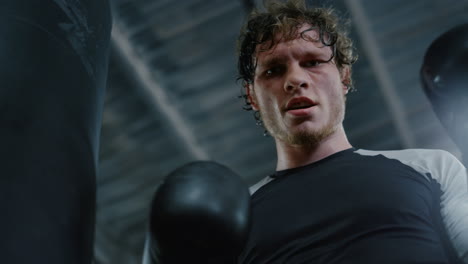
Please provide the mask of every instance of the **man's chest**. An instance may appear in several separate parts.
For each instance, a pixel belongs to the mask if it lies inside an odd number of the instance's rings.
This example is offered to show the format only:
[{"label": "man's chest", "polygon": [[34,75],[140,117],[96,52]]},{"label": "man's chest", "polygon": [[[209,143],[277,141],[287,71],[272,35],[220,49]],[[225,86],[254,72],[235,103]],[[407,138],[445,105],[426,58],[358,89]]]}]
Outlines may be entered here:
[{"label": "man's chest", "polygon": [[401,230],[414,228],[431,229],[432,193],[427,178],[410,168],[397,162],[389,164],[353,164],[323,167],[308,171],[290,175],[285,178],[278,179],[253,199],[253,226],[252,233],[253,237],[259,239],[259,244],[274,246],[281,243],[304,236],[308,243],[320,245],[344,241],[348,239],[354,239],[360,234],[383,231],[394,228]]}]

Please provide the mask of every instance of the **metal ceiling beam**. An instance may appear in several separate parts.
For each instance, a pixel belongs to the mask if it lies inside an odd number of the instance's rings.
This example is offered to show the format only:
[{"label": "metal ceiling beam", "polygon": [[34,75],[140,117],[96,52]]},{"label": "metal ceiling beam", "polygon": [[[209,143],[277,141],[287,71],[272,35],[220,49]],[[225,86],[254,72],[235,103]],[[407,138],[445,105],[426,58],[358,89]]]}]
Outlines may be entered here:
[{"label": "metal ceiling beam", "polygon": [[188,121],[184,119],[179,111],[170,101],[164,88],[155,78],[154,72],[152,72],[150,68],[137,54],[122,28],[115,17],[111,37],[113,45],[119,57],[126,66],[126,70],[131,77],[135,80],[142,90],[144,94],[148,95],[149,102],[153,106],[167,118],[169,125],[173,127],[174,134],[178,136],[182,145],[186,147],[187,151],[192,155],[194,159],[201,160],[205,160],[210,157],[207,153],[197,142],[193,134],[193,130],[189,126]]},{"label": "metal ceiling beam", "polygon": [[384,100],[387,106],[396,127],[397,132],[400,137],[404,148],[410,148],[415,146],[415,141],[414,136],[407,120],[403,105],[389,71],[383,58],[376,39],[370,27],[370,23],[365,13],[361,0],[344,0],[345,3],[352,17],[355,27],[360,38],[363,49],[370,62],[372,70],[374,71],[379,88],[384,96]]}]

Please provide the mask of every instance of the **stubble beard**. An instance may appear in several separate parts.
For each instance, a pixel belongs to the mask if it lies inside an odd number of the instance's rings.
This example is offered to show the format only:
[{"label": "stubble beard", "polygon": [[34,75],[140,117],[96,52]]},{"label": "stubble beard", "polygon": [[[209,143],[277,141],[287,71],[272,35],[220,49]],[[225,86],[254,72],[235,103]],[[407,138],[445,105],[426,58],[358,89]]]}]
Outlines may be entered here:
[{"label": "stubble beard", "polygon": [[331,109],[332,113],[332,116],[324,126],[314,129],[303,129],[295,132],[289,131],[285,128],[279,125],[279,120],[275,120],[268,115],[260,111],[260,115],[263,121],[265,128],[271,136],[289,145],[303,146],[312,148],[318,145],[330,136],[336,132],[341,125],[344,119],[345,109],[345,100],[343,97],[343,101],[336,105]]}]

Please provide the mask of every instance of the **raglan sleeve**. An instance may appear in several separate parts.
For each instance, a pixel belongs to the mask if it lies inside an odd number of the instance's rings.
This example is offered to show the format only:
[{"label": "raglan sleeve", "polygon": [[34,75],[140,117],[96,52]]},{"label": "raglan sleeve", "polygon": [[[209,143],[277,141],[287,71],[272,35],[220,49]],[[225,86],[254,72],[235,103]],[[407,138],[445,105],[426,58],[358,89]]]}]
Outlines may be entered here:
[{"label": "raglan sleeve", "polygon": [[441,214],[445,227],[453,246],[464,263],[468,263],[468,179],[467,170],[459,160],[451,154],[442,150],[439,159],[434,160],[438,168],[437,177],[441,187],[442,195],[440,198],[441,206]]}]

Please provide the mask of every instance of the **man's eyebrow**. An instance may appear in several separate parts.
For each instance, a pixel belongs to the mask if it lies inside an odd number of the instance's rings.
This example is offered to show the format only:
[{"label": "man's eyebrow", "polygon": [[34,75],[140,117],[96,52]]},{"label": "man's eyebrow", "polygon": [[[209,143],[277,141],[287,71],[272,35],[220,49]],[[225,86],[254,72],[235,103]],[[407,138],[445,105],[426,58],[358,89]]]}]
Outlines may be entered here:
[{"label": "man's eyebrow", "polygon": [[268,58],[259,64],[259,66],[263,67],[267,67],[284,63],[286,60],[287,59],[283,57],[279,57],[277,55],[276,57],[272,57]]},{"label": "man's eyebrow", "polygon": [[[274,57],[270,57],[266,59],[262,62],[258,64],[259,66],[263,67],[267,67],[285,63],[288,59],[286,57],[276,56]],[[311,50],[304,51],[301,57],[306,58],[316,58],[318,59],[323,56],[328,55],[320,51],[318,47]]]},{"label": "man's eyebrow", "polygon": [[310,50],[306,52],[305,51],[303,55],[302,56],[302,57],[307,58],[313,58],[318,59],[322,57],[322,56],[329,55],[325,52],[321,52],[318,50],[313,49],[315,50]]}]

